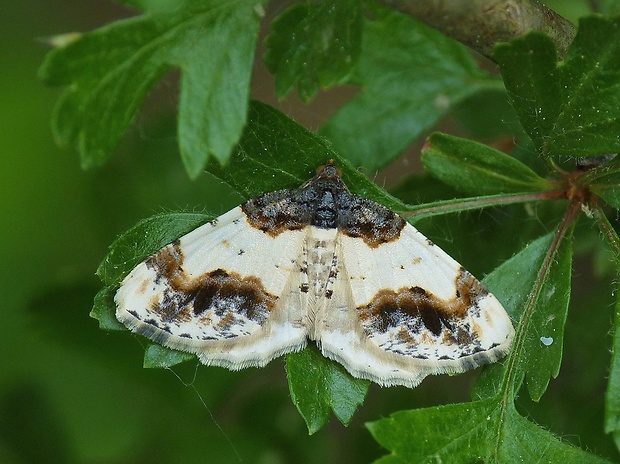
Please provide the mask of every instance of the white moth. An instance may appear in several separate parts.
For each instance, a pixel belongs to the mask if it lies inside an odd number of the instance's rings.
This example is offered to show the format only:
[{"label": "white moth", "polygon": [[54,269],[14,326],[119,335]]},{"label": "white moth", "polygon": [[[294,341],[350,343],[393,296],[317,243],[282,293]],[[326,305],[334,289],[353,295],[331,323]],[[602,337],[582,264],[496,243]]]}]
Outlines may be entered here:
[{"label": "white moth", "polygon": [[415,387],[429,374],[458,373],[498,359],[508,352],[514,333],[511,321],[500,303],[470,273],[398,215],[376,202],[351,194],[331,161],[299,189],[271,192],[251,200],[178,239],[141,263],[123,280],[116,295],[116,318],[131,330],[167,347],[197,354],[202,363],[236,369],[264,365],[282,354],[301,350],[311,338],[326,356],[342,364],[353,376],[372,380],[383,386],[400,385]]}]

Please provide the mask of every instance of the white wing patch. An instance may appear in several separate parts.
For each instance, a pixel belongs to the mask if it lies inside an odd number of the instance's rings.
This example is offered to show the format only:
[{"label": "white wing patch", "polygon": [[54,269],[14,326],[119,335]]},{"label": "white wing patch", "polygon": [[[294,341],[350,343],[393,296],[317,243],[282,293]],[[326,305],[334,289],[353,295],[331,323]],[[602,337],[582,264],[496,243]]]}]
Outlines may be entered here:
[{"label": "white wing patch", "polygon": [[116,318],[130,329],[168,347],[195,353],[204,364],[239,369],[249,366],[262,366],[281,354],[301,349],[306,345],[307,335],[298,291],[299,267],[297,261],[303,241],[303,231],[298,231],[272,238],[251,227],[241,209],[237,207],[217,219],[198,228],[164,248],[136,267],[124,280],[115,298],[117,305]]},{"label": "white wing patch", "polygon": [[[342,363],[354,376],[369,379],[383,385],[399,385],[416,386],[429,374],[464,372],[479,365],[496,361],[508,351],[513,335],[513,328],[509,318],[498,300],[491,294],[469,273],[438,247],[434,245],[412,226],[406,224],[399,239],[370,250],[361,239],[339,236],[338,255],[342,257],[334,292],[340,298],[334,298],[317,319],[317,338],[325,355]],[[388,272],[377,272],[386,268]]]},{"label": "white wing patch", "polygon": [[353,376],[369,379],[383,385],[417,386],[427,375],[463,371],[500,359],[509,349],[514,333],[510,319],[497,299],[460,265],[392,211],[372,201],[351,194],[331,162],[299,189],[268,193],[247,202],[171,243],[136,267],[123,281],[115,297],[117,308],[116,317],[131,330],[168,347],[195,353],[203,364],[239,369],[250,366],[263,366],[279,355],[303,349],[309,339],[316,340],[324,355],[341,363]]}]

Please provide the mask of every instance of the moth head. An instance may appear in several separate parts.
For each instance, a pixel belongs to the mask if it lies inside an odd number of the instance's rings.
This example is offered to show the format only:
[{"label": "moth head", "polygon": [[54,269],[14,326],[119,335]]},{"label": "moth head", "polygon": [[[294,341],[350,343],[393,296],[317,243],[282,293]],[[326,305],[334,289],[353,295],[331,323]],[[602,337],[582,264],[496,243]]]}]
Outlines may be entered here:
[{"label": "moth head", "polygon": [[337,177],[338,178],[342,178],[342,171],[334,165],[334,161],[335,160],[331,159],[324,165],[319,166],[316,170],[317,176],[323,177],[328,179]]}]

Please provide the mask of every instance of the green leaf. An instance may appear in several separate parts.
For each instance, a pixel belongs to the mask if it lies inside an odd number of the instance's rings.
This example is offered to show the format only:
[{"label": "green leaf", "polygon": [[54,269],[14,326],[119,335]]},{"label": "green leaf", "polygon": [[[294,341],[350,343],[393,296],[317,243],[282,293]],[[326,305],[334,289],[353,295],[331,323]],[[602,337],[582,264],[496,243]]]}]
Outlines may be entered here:
[{"label": "green leaf", "polygon": [[89,315],[98,321],[100,329],[108,331],[122,331],[127,330],[125,326],[118,321],[115,316],[115,308],[114,296],[117,290],[116,286],[106,286],[95,295],[93,303],[93,307]]},{"label": "green leaf", "polygon": [[137,224],[119,237],[110,245],[108,253],[98,268],[96,273],[106,286],[118,285],[122,279],[139,263],[149,256],[181,236],[214,218],[205,214],[187,213],[164,213],[142,220]]},{"label": "green leaf", "polygon": [[[366,424],[374,438],[377,442],[393,453],[376,461],[382,464],[413,463],[448,462],[454,464],[463,462],[468,464],[480,458],[485,445],[485,430],[489,427],[488,418],[496,406],[494,399],[475,402],[396,412],[387,418]],[[417,431],[423,431],[423,440],[420,435],[416,440]]]},{"label": "green leaf", "polygon": [[494,441],[497,445],[496,450],[491,450],[492,454],[488,462],[500,463],[519,462],[573,463],[594,464],[610,464],[607,460],[563,442],[557,437],[518,414],[514,406],[510,405],[507,410],[504,424],[499,424],[499,428],[504,426],[500,434],[490,436],[489,439]]},{"label": "green leaf", "polygon": [[276,109],[260,102],[251,102],[247,125],[237,146],[227,166],[223,168],[215,162],[206,167],[209,172],[228,183],[246,198],[251,198],[266,192],[286,188],[297,188],[314,175],[317,168],[331,159],[335,160],[336,166],[342,170],[344,180],[351,191],[359,195],[375,200],[392,209],[399,211],[408,210],[409,206],[389,194],[374,183],[331,149],[330,145],[322,138],[304,128]]},{"label": "green leaf", "polygon": [[[506,425],[501,437],[494,436],[498,446],[497,453],[489,460],[498,464],[506,462],[547,462],[551,463],[570,462],[588,464],[610,464],[607,460],[563,442],[557,437],[518,414],[514,407],[510,406],[507,413]],[[503,439],[503,437],[510,437],[510,439]]]},{"label": "green leaf", "polygon": [[578,32],[564,60],[558,64],[553,42],[548,37],[535,32],[496,47],[494,57],[500,65],[503,78],[510,97],[524,127],[542,154],[549,156],[565,157],[570,156],[595,156],[616,152],[620,139],[620,89],[617,85],[617,76],[620,71],[620,18],[608,19],[594,16],[580,19]]},{"label": "green leaf", "polygon": [[605,398],[605,432],[613,434],[616,442],[620,442],[620,292],[615,309],[612,357],[608,383]]},{"label": "green leaf", "polygon": [[620,70],[620,17],[609,20],[594,16],[580,20],[577,34],[560,69],[562,78],[561,83],[565,95],[563,108],[557,120],[555,129],[550,135],[548,146],[549,153],[556,154],[582,156],[594,156],[616,152],[620,141],[620,90],[617,84],[617,77]]},{"label": "green leaf", "polygon": [[348,78],[359,55],[362,29],[361,2],[357,0],[327,0],[321,3],[302,3],[294,4],[279,15],[272,23],[272,30],[266,41],[266,50],[264,61],[275,76],[276,95],[282,99],[297,85],[300,98],[305,101],[311,100],[321,87],[326,88],[343,82]]},{"label": "green leaf", "polygon": [[[535,282],[546,253],[549,249],[553,240],[553,233],[548,233],[530,243],[522,250],[486,276],[483,280],[483,284],[498,298],[513,320],[518,320],[522,314],[524,305]],[[517,287],[515,281],[520,282]]]},{"label": "green leaf", "polygon": [[[398,412],[393,414],[388,418],[369,423],[367,426],[375,439],[393,453],[376,461],[381,464],[425,464],[435,462],[448,462],[452,464],[470,464],[474,462],[496,463],[537,462],[559,463],[563,462],[602,463],[607,461],[562,442],[551,434],[519,415],[511,403],[504,408],[500,407],[500,396],[475,402]],[[421,430],[424,434],[423,439],[415,439]]]},{"label": "green leaf", "polygon": [[532,306],[531,315],[524,313],[520,321],[520,328],[525,326],[526,330],[523,346],[520,367],[527,374],[526,382],[530,396],[533,400],[538,401],[546,390],[550,379],[558,376],[561,366],[565,323],[570,300],[572,267],[572,228],[561,240],[556,251],[551,255],[548,264],[548,269],[541,268],[539,278],[542,282],[533,289],[530,302]]},{"label": "green leaf", "polygon": [[[49,84],[68,86],[55,111],[53,125],[55,136],[61,144],[78,146],[84,168],[101,165],[116,146],[149,90],[171,68],[180,67],[182,72],[179,117],[179,142],[183,160],[190,176],[197,177],[202,171],[209,157],[213,156],[221,162],[226,161],[245,124],[254,51],[258,30],[258,17],[254,9],[256,2],[248,0],[212,0],[208,2],[186,2],[174,9],[154,7],[154,12],[114,23],[85,34],[48,54],[40,70],[40,77]],[[158,2],[142,2],[146,5]]]},{"label": "green leaf", "polygon": [[[500,301],[513,321],[517,331],[521,329],[516,324],[521,318],[532,288],[534,287],[541,266],[553,240],[553,232],[535,240],[484,278],[482,282]],[[485,398],[498,394],[498,390],[502,385],[502,380],[507,371],[505,361],[490,366],[484,370],[477,383],[474,395],[479,398]],[[523,377],[514,379],[516,390],[520,387]]]},{"label": "green leaf", "polygon": [[[511,351],[504,362],[490,367],[481,380],[476,393],[479,397],[489,396],[496,393],[499,384],[506,390],[511,398],[515,397],[525,377],[530,397],[537,402],[544,393],[551,377],[557,377],[561,365],[564,329],[570,295],[570,286],[572,259],[572,227],[565,231],[563,222],[555,233],[542,237],[494,271],[485,281],[491,290],[505,306],[513,320],[518,320],[515,337]],[[518,277],[519,286],[515,286],[515,281]]]},{"label": "green leaf", "polygon": [[503,79],[511,102],[524,128],[539,149],[544,146],[546,137],[553,131],[553,127],[561,110],[562,96],[558,75],[556,50],[553,41],[541,33],[532,32],[509,43],[502,43],[496,46],[493,54],[501,69]]},{"label": "green leaf", "polygon": [[181,63],[182,72],[178,134],[182,158],[191,177],[196,178],[204,169],[211,154],[222,164],[228,160],[245,124],[255,44],[258,32],[258,17],[254,10],[256,1],[246,2],[245,9],[229,1],[223,3],[222,12],[218,12],[209,23],[200,25],[199,34],[193,34],[189,42],[185,44],[178,58]]},{"label": "green leaf", "polygon": [[365,20],[360,57],[353,81],[362,87],[361,92],[335,114],[322,129],[321,133],[330,139],[337,150],[344,154],[356,166],[362,165],[371,170],[383,166],[399,154],[414,140],[434,124],[454,105],[466,97],[486,88],[496,88],[498,83],[494,78],[480,71],[465,47],[424,24],[395,11],[376,7],[372,19]]},{"label": "green leaf", "polygon": [[426,147],[423,151],[422,161],[427,171],[444,182],[459,190],[476,195],[489,195],[499,193],[538,191],[545,191],[553,188],[552,184],[540,177],[527,166],[514,158],[489,146],[472,141],[439,133],[431,134]]},{"label": "green leaf", "polygon": [[292,400],[307,424],[309,433],[313,434],[327,424],[331,409],[343,425],[348,425],[358,407],[364,401],[370,381],[352,378],[342,366],[324,357],[314,344],[299,352],[288,354],[286,358],[286,366],[290,392]]},{"label": "green leaf", "polygon": [[167,348],[157,344],[149,344],[145,351],[143,367],[146,368],[167,368],[195,358],[194,354],[179,351]]}]

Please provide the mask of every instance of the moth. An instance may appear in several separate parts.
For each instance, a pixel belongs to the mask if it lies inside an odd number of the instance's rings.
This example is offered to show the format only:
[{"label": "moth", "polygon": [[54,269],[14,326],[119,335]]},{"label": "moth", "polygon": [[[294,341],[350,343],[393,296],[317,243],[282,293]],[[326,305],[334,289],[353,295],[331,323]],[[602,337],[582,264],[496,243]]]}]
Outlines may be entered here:
[{"label": "moth", "polygon": [[299,188],[267,193],[250,200],[172,242],[135,267],[123,280],[115,296],[117,319],[131,330],[167,347],[196,354],[201,363],[237,370],[251,366],[260,367],[283,354],[301,350],[312,339],[324,355],[340,363],[354,377],[368,379],[383,386],[402,385],[415,388],[428,374],[459,373],[499,359],[508,352],[515,332],[509,317],[499,301],[464,268],[397,214],[374,201],[350,193],[332,160]]}]

